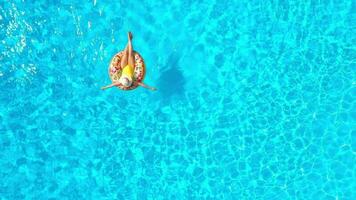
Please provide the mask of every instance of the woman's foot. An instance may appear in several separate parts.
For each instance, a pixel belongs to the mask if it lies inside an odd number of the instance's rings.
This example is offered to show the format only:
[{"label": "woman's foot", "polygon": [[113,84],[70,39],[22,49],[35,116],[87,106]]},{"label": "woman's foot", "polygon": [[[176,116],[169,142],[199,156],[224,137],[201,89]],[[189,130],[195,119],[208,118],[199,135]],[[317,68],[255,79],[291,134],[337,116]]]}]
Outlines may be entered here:
[{"label": "woman's foot", "polygon": [[128,32],[128,40],[132,40],[133,38],[133,36],[131,32]]}]

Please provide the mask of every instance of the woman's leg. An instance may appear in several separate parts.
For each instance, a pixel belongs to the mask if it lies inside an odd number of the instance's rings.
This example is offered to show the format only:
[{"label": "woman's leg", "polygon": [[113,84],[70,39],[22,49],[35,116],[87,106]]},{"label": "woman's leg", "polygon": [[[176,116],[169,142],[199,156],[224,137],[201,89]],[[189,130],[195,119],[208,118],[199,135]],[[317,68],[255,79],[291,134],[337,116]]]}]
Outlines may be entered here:
[{"label": "woman's leg", "polygon": [[128,45],[128,64],[132,66],[133,67],[135,67],[135,61],[133,49],[132,43],[131,41],[132,37],[132,33],[130,31],[128,34],[129,38]]},{"label": "woman's leg", "polygon": [[128,63],[128,45],[127,45],[123,53],[125,55],[122,56],[120,64],[122,70]]},{"label": "woman's leg", "polygon": [[[132,53],[133,55],[132,50],[132,45],[131,41],[133,37],[131,32],[128,32],[128,42],[124,50],[124,54],[121,60],[121,68],[124,68],[128,63],[130,66],[130,57],[131,55]],[[130,51],[131,53],[130,55]],[[133,64],[132,66],[134,66]]]}]

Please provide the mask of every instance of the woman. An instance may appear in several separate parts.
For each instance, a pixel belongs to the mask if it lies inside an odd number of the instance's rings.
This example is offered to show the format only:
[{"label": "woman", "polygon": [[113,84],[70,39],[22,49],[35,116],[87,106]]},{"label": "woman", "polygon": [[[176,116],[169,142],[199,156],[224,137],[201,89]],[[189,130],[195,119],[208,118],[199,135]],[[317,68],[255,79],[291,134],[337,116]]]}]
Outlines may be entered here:
[{"label": "woman", "polygon": [[[120,66],[122,70],[122,74],[119,80],[114,82],[111,84],[107,86],[102,87],[101,89],[107,89],[115,86],[122,85],[125,87],[129,87],[133,84],[134,72],[135,61],[134,57],[134,53],[132,45],[132,39],[133,37],[131,32],[128,32],[128,43],[124,51],[123,56],[121,60]],[[137,84],[148,89],[152,90],[156,90],[156,88],[151,87],[141,82],[137,82]]]}]

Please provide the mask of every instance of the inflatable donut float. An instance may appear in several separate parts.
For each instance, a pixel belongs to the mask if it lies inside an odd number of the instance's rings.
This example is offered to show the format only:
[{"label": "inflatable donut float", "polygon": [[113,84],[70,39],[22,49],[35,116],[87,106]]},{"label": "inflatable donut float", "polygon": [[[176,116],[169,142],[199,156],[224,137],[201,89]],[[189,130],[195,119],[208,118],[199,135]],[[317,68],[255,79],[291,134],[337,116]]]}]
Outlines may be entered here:
[{"label": "inflatable donut float", "polygon": [[[138,82],[142,82],[145,76],[145,66],[144,61],[142,57],[138,52],[134,51],[135,64],[134,69],[134,76],[132,84],[130,87],[126,87],[120,84],[116,86],[119,87],[117,88],[124,90],[132,90],[138,87]],[[120,77],[121,77],[122,69],[120,64],[123,56],[124,51],[120,51],[122,52],[117,53],[112,59],[110,63],[108,71],[111,81],[114,82],[119,81]]]}]

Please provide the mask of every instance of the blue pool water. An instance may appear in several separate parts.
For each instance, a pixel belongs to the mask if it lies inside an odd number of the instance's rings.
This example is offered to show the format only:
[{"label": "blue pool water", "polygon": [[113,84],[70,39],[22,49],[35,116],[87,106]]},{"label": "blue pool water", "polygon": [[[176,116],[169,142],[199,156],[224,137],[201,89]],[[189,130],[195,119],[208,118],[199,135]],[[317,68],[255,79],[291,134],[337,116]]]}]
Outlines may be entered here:
[{"label": "blue pool water", "polygon": [[[356,101],[356,5],[355,1],[324,0],[320,1],[251,0],[222,1],[214,0],[190,1],[186,0],[162,1],[113,1],[105,0],[83,1],[61,0],[16,1],[0,0],[0,199],[294,199],[322,199],[347,200],[356,199]],[[142,88],[132,91],[109,90],[101,91],[100,87],[110,83],[107,72],[108,65],[113,55],[125,47],[127,30],[132,30],[134,47],[144,57],[147,67],[146,83],[159,88],[155,93]]]}]

